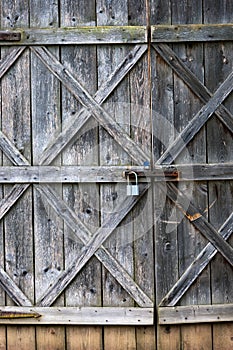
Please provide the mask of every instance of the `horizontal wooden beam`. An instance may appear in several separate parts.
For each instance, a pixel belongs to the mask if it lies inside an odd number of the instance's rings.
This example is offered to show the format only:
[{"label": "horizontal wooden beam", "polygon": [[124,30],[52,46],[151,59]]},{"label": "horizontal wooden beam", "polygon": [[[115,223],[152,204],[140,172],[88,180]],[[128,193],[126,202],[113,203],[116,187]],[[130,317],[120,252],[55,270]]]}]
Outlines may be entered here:
[{"label": "horizontal wooden beam", "polygon": [[191,305],[187,306],[167,307],[160,307],[158,310],[158,321],[160,325],[173,324],[199,323],[225,322],[233,322],[233,304],[222,304],[220,305]]},{"label": "horizontal wooden beam", "polygon": [[[54,28],[28,29],[23,29],[21,33],[21,40],[16,42],[14,40],[14,45],[67,45],[74,44],[72,45],[87,44],[104,44],[145,43],[147,42],[147,30],[145,26],[98,26],[96,27],[88,27]],[[1,45],[13,45],[10,40],[1,42]]]},{"label": "horizontal wooden beam", "polygon": [[0,167],[0,183],[84,183],[101,183],[118,182],[125,183],[127,182],[126,175],[128,172],[133,171],[137,173],[140,181],[143,182],[150,182],[152,178],[154,182],[173,181],[186,181],[229,180],[233,179],[233,163],[223,163],[221,164],[187,164],[163,165],[155,166],[154,170],[150,170],[140,166],[92,166],[34,166],[4,166]]},{"label": "horizontal wooden beam", "polygon": [[[12,324],[47,325],[51,324],[62,325],[153,325],[154,321],[153,308],[142,308],[104,307],[20,307],[8,306],[4,307],[0,306],[0,312],[12,314],[16,312],[18,313],[19,317],[0,318],[0,324]],[[20,317],[20,313],[22,313],[25,317]],[[31,316],[36,315],[36,318]]]},{"label": "horizontal wooden beam", "polygon": [[151,42],[195,42],[218,41],[232,41],[233,37],[233,23],[227,24],[204,24],[174,25],[153,25],[151,28]]}]

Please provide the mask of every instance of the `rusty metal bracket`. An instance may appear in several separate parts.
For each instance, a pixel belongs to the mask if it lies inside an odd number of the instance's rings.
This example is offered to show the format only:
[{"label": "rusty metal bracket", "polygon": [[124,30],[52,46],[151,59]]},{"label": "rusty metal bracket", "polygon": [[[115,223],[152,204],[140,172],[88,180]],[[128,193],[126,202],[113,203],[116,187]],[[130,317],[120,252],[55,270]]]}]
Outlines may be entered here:
[{"label": "rusty metal bracket", "polygon": [[134,172],[135,173],[136,173],[138,178],[156,178],[157,182],[158,180],[165,181],[178,181],[180,176],[180,172],[173,166],[171,168],[151,170],[148,170],[146,169],[142,171],[138,171],[138,170],[132,168],[132,169],[125,171],[124,170],[123,177],[128,178],[132,177]]},{"label": "rusty metal bracket", "polygon": [[5,31],[0,31],[0,42],[3,41],[20,41],[21,39],[21,32],[11,31],[13,32]]},{"label": "rusty metal bracket", "polygon": [[0,319],[7,319],[24,318],[37,318],[41,317],[41,315],[35,312],[30,312],[26,313],[14,311],[9,311],[1,310],[0,308]]}]

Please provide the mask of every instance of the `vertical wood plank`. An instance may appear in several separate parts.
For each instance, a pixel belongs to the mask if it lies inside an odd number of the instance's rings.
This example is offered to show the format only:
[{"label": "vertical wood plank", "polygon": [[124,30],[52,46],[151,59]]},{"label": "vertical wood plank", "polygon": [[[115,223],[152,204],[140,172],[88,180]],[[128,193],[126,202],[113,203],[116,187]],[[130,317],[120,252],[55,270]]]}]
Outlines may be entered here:
[{"label": "vertical wood plank", "polygon": [[[130,214],[123,222],[115,231],[107,241],[105,245],[116,258],[125,268],[131,275],[133,272],[133,265],[132,226]],[[103,0],[96,0],[97,16],[97,25],[128,25],[128,2],[114,0],[110,2]],[[107,110],[112,113],[123,128],[129,132],[129,104],[129,95],[128,78],[126,78],[107,101],[106,106]],[[124,44],[124,47],[113,47],[106,46],[98,48],[98,86],[100,86],[117,65],[125,56],[128,49]],[[104,327],[104,349],[118,349],[123,348],[128,349],[132,349],[136,348],[135,327]],[[119,165],[130,164],[131,161],[124,151],[113,141],[103,128],[100,128],[100,165]],[[103,271],[103,305],[122,306],[128,306],[133,305],[133,301],[117,282],[111,276],[104,268]],[[125,187],[120,184],[101,185],[101,221],[103,221],[108,211],[113,211],[119,202],[122,201],[125,195]]]},{"label": "vertical wood plank", "polygon": [[[153,204],[152,199],[153,191],[151,187],[137,206],[132,211],[132,215],[134,238],[133,244],[134,256],[135,281],[146,293],[152,300],[155,300],[154,281],[154,254],[153,215]],[[152,155],[152,131],[150,82],[151,75],[150,66],[150,51],[148,47],[148,52],[144,55],[130,73],[130,92],[131,114],[131,136],[134,141],[140,145],[145,152]],[[144,25],[148,24],[149,16],[147,2],[143,0],[136,3],[133,1],[129,1],[129,24],[138,25]],[[136,327],[136,341],[137,349],[156,349],[156,327]]]},{"label": "vertical wood plank", "polygon": [[[40,296],[58,275],[63,268],[63,223],[38,192],[34,188],[34,204],[35,256],[35,283],[36,301]],[[60,129],[60,85],[56,78],[51,74],[35,56],[31,53],[32,103],[32,121],[33,143],[33,164],[38,164],[40,156],[44,149],[50,141],[50,137],[54,131]],[[59,21],[58,6],[58,2],[45,2],[30,0],[30,26],[35,28],[42,27],[46,28],[57,27]],[[36,327],[37,349],[63,349],[65,345],[65,327]],[[51,47],[51,51],[58,57],[58,49],[55,47]],[[57,301],[57,305],[63,305],[63,296]],[[61,194],[61,185],[54,188]],[[54,164],[59,165],[61,164],[59,157]]]},{"label": "vertical wood plank", "polygon": [[102,336],[101,327],[90,327],[68,326],[67,329],[67,350],[98,350],[102,349]]},{"label": "vertical wood plank", "polygon": [[[192,262],[207,242],[202,236],[199,231],[194,228],[188,220],[183,219],[178,225],[179,274],[181,275]],[[180,133],[193,116],[201,109],[202,105],[199,100],[182,81],[182,80],[174,75],[174,96],[175,116],[174,125],[176,132]],[[183,325],[181,328],[181,342],[183,347],[188,349],[191,347],[195,349],[212,347],[212,334],[210,325],[201,325],[191,326]],[[203,51],[203,45],[199,43],[197,44],[179,44],[173,45],[173,49],[177,54],[200,80],[204,82]],[[202,23],[202,0],[192,2],[184,1],[183,3],[171,0],[172,24]],[[210,293],[210,282],[209,267],[201,275],[184,296],[181,300],[181,305],[200,304],[207,304],[211,302]],[[206,163],[207,159],[206,154],[206,145],[205,128],[202,129],[189,144],[176,160],[177,163]],[[196,183],[179,184],[179,188],[188,196],[200,211],[202,213],[206,213],[208,208],[207,183],[203,182],[202,183],[194,182]]]},{"label": "vertical wood plank", "polygon": [[[232,50],[233,46],[232,42],[205,44],[205,79],[207,87],[210,91],[215,91],[218,87],[227,77],[233,69]],[[209,182],[209,204],[210,202],[209,215],[210,221],[217,230],[232,211],[233,203],[232,192],[233,194],[233,185],[232,181],[223,181],[219,182]],[[213,117],[207,124],[208,159],[210,163],[215,162],[220,163],[232,161],[233,154],[232,145],[232,136],[217,118]],[[211,264],[211,276],[212,298],[212,303],[231,303],[233,299],[233,271],[231,267],[220,254],[217,254]],[[204,18],[204,23],[219,23],[232,22],[233,18],[233,6],[232,2],[226,2],[222,0],[215,2],[215,6],[210,0],[203,0]],[[223,324],[213,324],[213,348],[224,350],[232,348],[232,324]],[[228,109],[232,111],[233,103],[232,93],[224,103]],[[233,243],[232,237],[228,242]]]},{"label": "vertical wood plank", "polygon": [[[153,201],[154,211],[155,233],[155,270],[156,292],[156,304],[158,305],[161,300],[178,278],[178,265],[177,236],[176,217],[174,217],[174,207],[169,200],[165,198],[164,194],[155,184],[153,188],[154,199]],[[151,50],[151,82],[152,104],[153,136],[153,158],[155,163],[175,137],[174,126],[174,119],[173,72],[166,64],[161,57],[156,54],[154,50]],[[157,345],[159,350],[166,349],[178,349],[180,345],[180,328],[175,326],[166,327],[157,326]],[[171,23],[171,10],[170,1],[152,0],[150,9],[151,15],[151,23],[167,24]]]},{"label": "vertical wood plank", "polygon": [[[4,219],[5,241],[5,265],[6,271],[33,303],[34,297],[33,236],[32,225],[32,193],[30,188]],[[31,156],[30,107],[30,90],[29,53],[28,49],[6,74],[2,80],[1,84],[2,90],[2,130],[6,135],[26,158],[30,161]],[[1,1],[1,24],[3,28],[13,29],[16,27],[24,28],[28,26],[29,20],[28,6],[27,1],[14,2],[7,0]],[[30,339],[30,348],[35,350],[35,327],[16,327],[7,326],[7,349],[15,349],[16,339],[18,349],[27,349],[29,344],[26,339]],[[2,49],[2,54],[7,54],[12,48]],[[5,156],[2,164],[11,165]],[[7,194],[11,186],[5,186],[5,194]],[[7,297],[7,304],[12,306],[12,301]]]},{"label": "vertical wood plank", "polygon": [[[101,306],[101,265],[94,256],[82,270],[65,292],[66,306]],[[80,218],[88,227],[90,231],[94,233],[99,226],[99,189],[97,184],[82,184],[78,185],[63,185],[63,195],[64,199]],[[92,96],[97,90],[96,61],[96,46],[82,46],[77,46],[61,47],[61,58],[65,65],[83,85]],[[98,128],[93,118],[80,131],[78,135],[62,153],[62,159],[63,165],[72,165],[91,166],[98,165]],[[61,16],[60,20],[61,26],[68,26],[95,25],[95,1],[81,2],[77,2],[65,0],[61,2]],[[67,327],[66,333],[67,345],[67,350],[78,349],[82,350],[87,349],[101,350],[102,346],[102,327],[96,327]],[[78,101],[62,86],[62,121],[63,125],[71,120],[73,115],[79,111],[81,107]],[[65,265],[68,266],[71,261],[73,261],[83,246],[65,224],[64,228],[65,242]]]},{"label": "vertical wood plank", "polygon": [[[0,264],[2,268],[4,265],[5,254],[4,249],[4,232],[3,223],[1,220],[0,225]],[[0,350],[4,350],[6,347],[6,327],[4,326],[0,326]],[[0,305],[5,305],[5,294],[4,290],[0,287]],[[3,196],[3,186],[1,186],[0,189],[0,197],[2,200]],[[0,88],[0,107],[2,104],[2,88]],[[0,7],[0,26],[2,20],[1,12],[2,10],[0,5]],[[2,119],[2,108],[0,108],[0,123]],[[2,152],[0,152],[0,165],[2,165]],[[1,48],[0,47],[0,58],[2,59],[4,55],[4,51],[2,56]]]}]

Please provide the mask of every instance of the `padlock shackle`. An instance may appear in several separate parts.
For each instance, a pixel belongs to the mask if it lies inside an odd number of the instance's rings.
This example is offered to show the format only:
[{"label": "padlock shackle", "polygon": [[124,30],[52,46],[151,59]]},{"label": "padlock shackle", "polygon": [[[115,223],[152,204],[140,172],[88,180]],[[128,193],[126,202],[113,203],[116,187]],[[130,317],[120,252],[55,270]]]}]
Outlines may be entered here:
[{"label": "padlock shackle", "polygon": [[138,183],[138,176],[136,172],[132,171],[130,171],[129,173],[128,171],[127,177],[128,185],[129,183],[129,176],[130,174],[134,174],[135,176],[135,181],[137,185]]}]

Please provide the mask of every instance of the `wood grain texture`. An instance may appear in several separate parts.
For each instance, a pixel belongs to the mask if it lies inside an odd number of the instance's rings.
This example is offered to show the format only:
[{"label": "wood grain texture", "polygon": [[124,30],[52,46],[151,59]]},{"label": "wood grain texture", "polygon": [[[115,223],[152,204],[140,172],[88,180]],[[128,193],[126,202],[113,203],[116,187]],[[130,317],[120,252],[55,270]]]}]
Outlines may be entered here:
[{"label": "wood grain texture", "polygon": [[[196,279],[209,263],[214,256],[216,255],[217,251],[211,243],[208,243],[202,250],[199,254],[193,261],[167,294],[162,300],[160,306],[169,306],[175,305],[192,284],[195,279]],[[224,239],[228,239],[232,234],[233,220],[233,214],[231,214],[227,220],[223,224],[220,228],[218,232]]]},{"label": "wood grain texture", "polygon": [[[152,42],[168,42],[172,43],[183,42],[200,42],[223,41],[231,41],[232,39],[233,27],[231,23],[227,24],[198,24],[188,24],[186,18],[186,24],[178,24],[170,26],[166,25],[153,25],[151,32],[151,38]],[[184,14],[184,10],[177,13]],[[194,23],[194,19],[189,19]],[[194,12],[193,10],[192,15],[190,10],[191,17]]]},{"label": "wood grain texture", "polygon": [[[209,43],[205,45],[205,66],[206,64],[205,77],[206,85],[211,91],[216,90],[221,83],[225,78],[233,70],[233,63],[230,54],[232,50],[232,42],[221,42],[211,44]],[[230,134],[223,124],[214,118],[208,122],[207,126],[208,148],[208,157],[210,162],[215,161],[221,163],[227,162],[233,157],[232,148],[232,134]],[[231,303],[233,299],[232,287],[233,275],[232,269],[218,253],[211,262],[211,281],[212,303]],[[210,222],[218,228],[225,219],[232,214],[232,188],[232,182],[228,181],[224,182],[217,182],[209,184],[209,200],[211,204],[216,200],[215,204],[209,208],[209,214]],[[203,5],[205,13],[204,21],[206,24],[213,23],[222,23],[227,21],[232,22],[233,18],[232,13],[232,3],[218,2],[214,8],[209,0],[204,0]],[[213,325],[213,343],[215,348],[224,350],[232,347],[232,340],[229,336],[229,328],[232,332],[232,322],[229,324]],[[233,102],[231,94],[224,104],[228,110],[232,111]],[[218,77],[218,81],[213,78],[216,73]],[[229,242],[232,246],[232,237]],[[223,342],[223,334],[226,335]]]},{"label": "wood grain texture", "polygon": [[[206,103],[212,95],[211,91],[206,87],[196,75],[196,73],[191,71],[187,65],[180,59],[168,45],[164,44],[160,44],[156,45],[152,45],[153,47],[159,54],[176,73],[187,85],[202,101]],[[226,126],[232,133],[233,130],[233,117],[231,113],[224,105],[220,105],[216,110],[215,113],[218,117]],[[194,57],[189,56],[189,60],[192,62]],[[199,65],[203,62],[200,60]],[[185,59],[188,59],[187,55]]]},{"label": "wood grain texture", "polygon": [[[152,301],[148,297],[136,284],[132,278],[125,270],[119,262],[102,246],[96,253],[97,258],[101,261],[104,266],[122,286],[135,300],[138,305],[142,307],[150,307],[153,305]],[[67,204],[58,197],[51,188],[47,188],[45,192],[41,186],[37,189],[43,194],[44,192],[48,204],[52,206],[57,213],[66,223],[77,236],[83,243],[87,243],[91,236],[91,234],[84,224],[80,221],[76,215],[67,205]],[[49,196],[46,194],[49,190]]]},{"label": "wood grain texture", "polygon": [[[29,61],[30,59],[28,51],[21,48],[18,49],[7,48],[1,50],[2,57],[6,57],[5,54],[9,53],[9,58],[13,60],[10,67],[10,62],[5,66],[1,82],[2,100],[2,104],[1,111],[4,116],[2,119],[1,130],[6,137],[6,139],[2,138],[2,145],[7,145],[7,139],[22,153],[23,158],[27,159],[31,159],[30,106],[30,87],[29,78],[30,74]],[[16,189],[15,193],[10,186],[6,186],[4,190],[6,196],[12,199],[12,193],[16,194],[17,191],[24,195],[15,204],[4,218],[5,234],[5,271],[12,278],[14,282],[26,297],[22,296],[24,303],[33,302],[34,298],[34,284],[33,247],[32,212],[32,192],[30,189],[25,192],[26,186]],[[19,27],[24,28],[28,26],[29,22],[29,13],[26,1],[14,3],[7,0],[3,0],[0,5],[1,23],[1,28],[12,29]],[[7,327],[6,340],[8,349],[13,349],[17,343],[18,349],[24,349],[30,345],[31,350],[35,349],[35,328],[19,327],[17,330],[12,327]],[[7,159],[8,153],[3,159],[3,165],[9,165],[12,163]],[[6,302],[9,306],[14,303],[10,298],[6,298]],[[22,293],[17,290],[16,299],[21,302],[18,298]]]},{"label": "wood grain texture", "polygon": [[[144,326],[153,324],[153,308],[117,307],[102,307],[96,306],[98,307],[17,307],[17,312],[26,315],[30,315],[35,314],[35,317],[10,317],[0,318],[0,323],[10,324],[45,325],[107,325],[133,325]],[[15,313],[16,307],[1,307],[2,314],[7,313]]]},{"label": "wood grain texture", "polygon": [[[19,45],[31,46],[36,45],[81,45],[85,44],[90,45],[117,44],[130,44],[147,43],[147,31],[145,26],[116,26],[80,27],[50,28],[55,25],[55,20],[54,18],[51,27],[46,29],[38,28],[35,24],[35,29],[27,29],[20,33],[12,33],[0,32],[0,42],[2,46]],[[10,33],[11,37],[7,37]],[[47,20],[44,15],[44,20]]]},{"label": "wood grain texture", "polygon": [[232,316],[233,306],[231,303],[226,305],[200,305],[168,307],[159,308],[159,323],[162,324],[198,323],[202,323],[223,322],[232,321]]},{"label": "wood grain texture", "polygon": [[[83,109],[75,113],[71,116],[66,124],[64,122],[63,128],[60,134],[54,136],[51,142],[42,154],[40,160],[40,164],[50,164],[56,157],[77,134],[78,132],[91,116],[91,112],[85,109]],[[136,45],[124,58],[114,70],[108,76],[101,86],[94,95],[94,99],[100,104],[104,102],[118,85],[130,70],[136,64],[138,60],[145,52],[147,48],[145,45],[141,46]]]},{"label": "wood grain texture", "polygon": [[129,136],[117,122],[101,107],[72,75],[46,48],[39,48],[35,47],[31,50],[36,53],[37,56],[47,67],[74,95],[83,105],[91,111],[93,115],[104,127],[109,133],[120,145],[124,149],[129,153],[136,163],[143,164],[149,158],[147,154],[140,149],[137,144],[135,144]]}]

